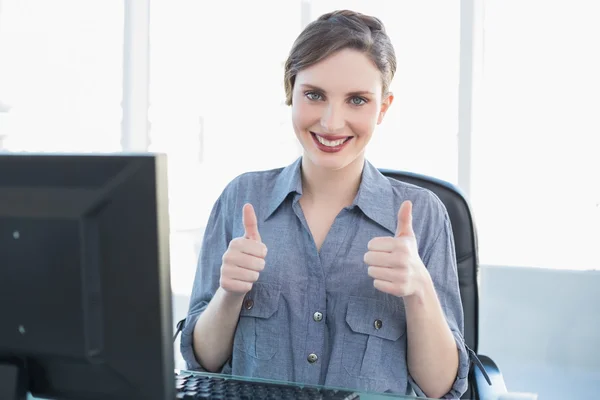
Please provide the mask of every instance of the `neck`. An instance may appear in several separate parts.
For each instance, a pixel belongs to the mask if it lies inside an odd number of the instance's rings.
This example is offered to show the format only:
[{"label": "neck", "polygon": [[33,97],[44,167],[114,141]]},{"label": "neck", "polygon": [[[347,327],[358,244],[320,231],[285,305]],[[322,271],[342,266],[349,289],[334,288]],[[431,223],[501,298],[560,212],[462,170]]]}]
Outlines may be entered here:
[{"label": "neck", "polygon": [[351,205],[358,191],[360,184],[365,161],[363,157],[359,157],[354,161],[342,169],[336,170],[325,169],[315,165],[305,156],[302,158],[302,174],[303,196],[313,203],[324,203],[333,204],[344,207]]}]

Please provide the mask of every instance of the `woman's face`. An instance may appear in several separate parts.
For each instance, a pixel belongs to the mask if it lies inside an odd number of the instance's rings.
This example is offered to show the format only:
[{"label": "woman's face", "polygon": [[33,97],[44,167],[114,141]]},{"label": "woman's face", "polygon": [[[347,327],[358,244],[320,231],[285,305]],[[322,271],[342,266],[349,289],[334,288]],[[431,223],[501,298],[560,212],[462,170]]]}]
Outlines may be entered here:
[{"label": "woman's face", "polygon": [[366,146],[370,140],[376,125],[382,122],[385,113],[392,102],[393,97],[390,93],[382,98],[382,77],[380,71],[367,56],[357,50],[345,49],[334,54],[314,65],[299,72],[296,77],[292,95],[292,120],[296,136],[304,148],[304,156],[316,166],[335,170],[343,168],[355,161],[362,162]]}]

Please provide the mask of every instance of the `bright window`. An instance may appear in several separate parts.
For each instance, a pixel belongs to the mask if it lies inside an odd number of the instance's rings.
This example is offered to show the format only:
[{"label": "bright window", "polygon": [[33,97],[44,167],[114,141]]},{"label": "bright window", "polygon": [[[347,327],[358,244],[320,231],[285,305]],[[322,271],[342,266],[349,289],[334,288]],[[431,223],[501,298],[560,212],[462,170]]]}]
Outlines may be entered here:
[{"label": "bright window", "polygon": [[123,30],[123,3],[118,1],[84,2],[77,0],[3,0],[0,12],[0,104],[0,149],[15,151],[50,152],[91,152],[120,151],[121,121]]},{"label": "bright window", "polygon": [[600,26],[597,2],[583,0],[555,2],[524,0],[485,0],[483,80],[479,83],[482,95],[473,136],[472,197],[480,234],[480,262],[487,264],[577,269],[600,268],[600,121],[598,117],[600,108]]}]

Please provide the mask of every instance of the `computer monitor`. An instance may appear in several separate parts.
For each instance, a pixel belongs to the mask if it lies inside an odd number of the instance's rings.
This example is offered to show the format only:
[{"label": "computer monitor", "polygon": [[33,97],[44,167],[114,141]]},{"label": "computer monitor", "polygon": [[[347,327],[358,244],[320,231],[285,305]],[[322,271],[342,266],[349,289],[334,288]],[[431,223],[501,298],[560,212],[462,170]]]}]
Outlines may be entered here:
[{"label": "computer monitor", "polygon": [[175,397],[172,317],[169,260],[169,232],[166,157],[154,154],[25,154],[0,154],[0,398],[4,400],[22,399],[27,391],[34,397],[69,399],[171,399]]}]

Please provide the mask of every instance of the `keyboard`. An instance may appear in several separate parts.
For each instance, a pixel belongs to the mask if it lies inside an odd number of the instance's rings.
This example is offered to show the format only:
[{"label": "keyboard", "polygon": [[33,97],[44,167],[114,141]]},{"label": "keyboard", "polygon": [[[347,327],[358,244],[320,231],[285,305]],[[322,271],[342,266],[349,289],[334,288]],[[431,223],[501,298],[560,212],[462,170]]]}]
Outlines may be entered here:
[{"label": "keyboard", "polygon": [[187,371],[175,372],[176,399],[193,400],[197,399],[250,400],[297,400],[348,400],[359,399],[358,393],[349,390],[326,388],[316,386],[244,380],[231,377],[215,376]]}]

